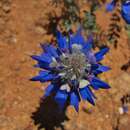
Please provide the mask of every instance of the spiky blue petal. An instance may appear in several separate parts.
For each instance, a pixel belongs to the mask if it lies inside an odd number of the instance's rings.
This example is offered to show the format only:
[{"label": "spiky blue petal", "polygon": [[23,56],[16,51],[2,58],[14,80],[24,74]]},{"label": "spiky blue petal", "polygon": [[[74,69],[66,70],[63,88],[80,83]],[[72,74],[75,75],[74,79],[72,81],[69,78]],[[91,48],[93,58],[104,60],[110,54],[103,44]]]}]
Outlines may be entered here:
[{"label": "spiky blue petal", "polygon": [[98,62],[102,60],[104,56],[109,50],[109,48],[104,48],[102,49],[98,52],[95,54],[96,60]]},{"label": "spiky blue petal", "polygon": [[108,84],[95,77],[93,77],[91,83],[92,87],[97,90],[100,88],[105,89],[109,89],[110,87]]},{"label": "spiky blue petal", "polygon": [[111,12],[109,11],[113,11],[116,5],[116,1],[114,0],[111,1],[111,2],[106,5],[106,11]]},{"label": "spiky blue petal", "polygon": [[66,37],[63,37],[61,33],[58,31],[57,32],[57,37],[58,47],[64,50],[68,49],[68,45],[66,39]]},{"label": "spiky blue petal", "polygon": [[96,75],[101,73],[106,72],[110,70],[110,67],[104,66],[105,65],[96,64],[92,64],[91,68],[94,74],[96,74]]},{"label": "spiky blue petal", "polygon": [[50,96],[50,95],[54,89],[55,86],[52,84],[48,85],[48,86],[45,91],[44,95],[45,97]]},{"label": "spiky blue petal", "polygon": [[38,62],[38,64],[35,64],[34,67],[39,68],[46,69],[47,70],[51,70],[51,66],[50,68],[49,63],[43,62]]},{"label": "spiky blue petal", "polygon": [[56,48],[55,48],[51,45],[45,44],[41,44],[42,47],[45,53],[48,53],[53,57],[57,58],[58,56]]},{"label": "spiky blue petal", "polygon": [[122,6],[121,10],[121,14],[123,18],[127,24],[130,24],[130,1],[123,3]]},{"label": "spiky blue petal", "polygon": [[86,56],[89,62],[89,63],[94,64],[96,64],[97,60],[96,62],[96,58],[93,52],[91,50],[87,52],[86,51]]},{"label": "spiky blue petal", "polygon": [[110,69],[111,68],[103,65],[99,65],[98,69],[96,70],[103,72],[109,71]]},{"label": "spiky blue petal", "polygon": [[87,41],[84,45],[82,49],[82,50],[86,55],[87,53],[87,52],[91,50],[93,45],[93,41],[94,43],[93,39],[94,38],[90,35]]},{"label": "spiky blue petal", "polygon": [[76,95],[76,91],[75,93],[74,91],[70,93],[70,105],[71,103],[72,107],[73,105],[76,110],[78,113],[79,107],[79,102],[80,100],[77,94]]},{"label": "spiky blue petal", "polygon": [[59,90],[58,91],[55,97],[56,102],[58,103],[61,109],[63,109],[67,99],[68,95],[69,94],[65,91]]},{"label": "spiky blue petal", "polygon": [[71,44],[77,44],[84,45],[85,41],[81,33],[81,29],[80,27],[75,35],[71,35],[70,40],[71,40]]},{"label": "spiky blue petal", "polygon": [[94,101],[93,96],[91,93],[91,91],[87,88],[89,87],[85,87],[85,88],[80,89],[80,93],[83,100],[87,100],[89,102],[93,105],[95,105]]},{"label": "spiky blue petal", "polygon": [[52,62],[52,57],[48,54],[44,53],[46,54],[42,54],[41,56],[33,55],[31,56],[33,59],[39,61],[37,62],[50,63]]},{"label": "spiky blue petal", "polygon": [[97,69],[93,71],[95,75],[96,74],[99,74],[103,72],[106,72],[110,70],[110,67],[105,66],[101,65],[99,65]]},{"label": "spiky blue petal", "polygon": [[99,68],[99,64],[92,64],[91,66],[91,70],[97,70]]},{"label": "spiky blue petal", "polygon": [[40,71],[39,75],[32,78],[31,80],[33,81],[37,81],[44,82],[53,80],[55,78],[54,75],[49,72],[45,71]]}]

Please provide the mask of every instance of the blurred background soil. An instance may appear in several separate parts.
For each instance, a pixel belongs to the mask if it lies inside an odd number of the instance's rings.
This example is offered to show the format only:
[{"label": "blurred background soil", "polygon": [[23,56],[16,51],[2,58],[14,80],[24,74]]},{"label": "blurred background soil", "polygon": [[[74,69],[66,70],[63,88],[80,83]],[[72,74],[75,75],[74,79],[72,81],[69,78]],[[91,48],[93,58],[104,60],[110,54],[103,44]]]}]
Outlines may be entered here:
[{"label": "blurred background soil", "polygon": [[[52,0],[0,0],[0,130],[56,130],[123,130],[130,130],[130,109],[129,105],[130,99],[126,103],[128,109],[127,113],[122,114],[121,110],[122,106],[122,99],[126,94],[129,99],[130,90],[130,42],[124,29],[122,29],[121,36],[119,40],[118,45],[116,49],[110,44],[110,52],[106,56],[103,62],[105,65],[109,66],[113,69],[106,73],[101,75],[101,78],[110,84],[111,89],[107,90],[102,90],[95,92],[97,97],[96,106],[92,106],[87,103],[81,102],[80,109],[79,113],[76,113],[74,109],[70,105],[65,112],[59,112],[57,108],[57,104],[53,101],[52,97],[49,97],[41,103],[41,98],[44,92],[43,90],[46,84],[43,85],[39,83],[30,82],[29,79],[38,73],[33,67],[34,62],[30,57],[31,54],[37,54],[41,52],[39,43],[55,41],[54,36],[46,29],[53,29],[50,27],[46,27],[50,23],[49,19],[48,14],[52,15],[60,16],[61,12],[62,2],[60,8],[54,4],[52,4]],[[102,27],[103,30],[107,30],[110,20],[111,14],[105,12],[104,8],[102,8],[96,12],[96,16],[98,24]],[[82,9],[87,8],[87,4],[81,3]]]}]

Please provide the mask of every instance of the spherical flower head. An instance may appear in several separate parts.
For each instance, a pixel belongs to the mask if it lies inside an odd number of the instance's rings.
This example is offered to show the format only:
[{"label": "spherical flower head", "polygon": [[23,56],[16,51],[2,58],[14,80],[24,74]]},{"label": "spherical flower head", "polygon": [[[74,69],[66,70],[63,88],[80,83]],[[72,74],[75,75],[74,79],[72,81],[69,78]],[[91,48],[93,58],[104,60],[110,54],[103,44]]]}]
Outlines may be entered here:
[{"label": "spherical flower head", "polygon": [[44,97],[50,96],[50,94],[55,93],[55,97],[54,97],[60,108],[63,109],[65,105],[67,100],[69,100],[70,105],[74,106],[77,112],[79,107],[79,103],[81,100],[86,100],[90,103],[94,105],[95,105],[95,98],[96,98],[92,91],[92,89],[93,89],[97,90],[101,88],[103,89],[107,89],[111,87],[106,83],[102,81],[98,78],[96,76],[101,73],[109,70],[110,68],[106,66],[99,64],[99,62],[103,59],[105,54],[107,53],[109,49],[105,48],[98,52],[94,54],[92,50],[93,39],[91,35],[86,42],[81,33],[81,29],[79,29],[76,34],[72,35],[71,33],[69,37],[65,37],[59,32],[57,32],[57,37],[58,47],[55,47],[51,45],[47,44],[40,45],[42,46],[43,52],[41,55],[34,55],[31,57],[39,63],[34,66],[41,68],[41,70],[38,75],[32,78],[31,80],[33,81],[48,82],[48,80],[50,84],[48,86],[45,91]]}]

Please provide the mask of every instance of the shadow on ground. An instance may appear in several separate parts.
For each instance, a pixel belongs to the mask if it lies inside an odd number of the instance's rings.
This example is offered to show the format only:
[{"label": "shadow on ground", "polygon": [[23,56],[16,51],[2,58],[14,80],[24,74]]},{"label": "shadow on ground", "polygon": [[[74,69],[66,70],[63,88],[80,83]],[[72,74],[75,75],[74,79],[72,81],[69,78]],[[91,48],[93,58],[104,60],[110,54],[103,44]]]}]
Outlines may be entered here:
[{"label": "shadow on ground", "polygon": [[58,106],[54,100],[54,98],[55,97],[51,96],[43,100],[41,100],[40,105],[35,112],[33,112],[31,117],[34,121],[34,124],[39,126],[38,129],[39,130],[43,128],[46,130],[55,130],[56,127],[61,128],[61,130],[64,130],[64,126],[63,123],[64,121],[68,121],[70,119],[66,116],[65,109],[64,111],[60,111],[58,107]]}]

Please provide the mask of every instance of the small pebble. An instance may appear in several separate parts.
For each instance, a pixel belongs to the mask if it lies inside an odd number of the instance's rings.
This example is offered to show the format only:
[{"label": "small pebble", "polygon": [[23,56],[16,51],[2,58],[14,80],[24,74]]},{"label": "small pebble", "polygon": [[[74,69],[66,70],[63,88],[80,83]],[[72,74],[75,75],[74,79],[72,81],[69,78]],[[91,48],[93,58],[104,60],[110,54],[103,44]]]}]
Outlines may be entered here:
[{"label": "small pebble", "polygon": [[36,28],[36,33],[37,33],[41,35],[42,35],[46,34],[46,30],[41,26],[36,26],[35,30]]},{"label": "small pebble", "polygon": [[119,110],[118,108],[120,115],[124,114],[123,108],[121,107],[119,107]]},{"label": "small pebble", "polygon": [[4,6],[3,4],[3,10],[6,12],[4,13],[9,13],[11,11],[11,7],[10,4],[5,4]]},{"label": "small pebble", "polygon": [[108,114],[104,116],[106,117],[104,118],[107,118],[108,120],[109,116]]}]

